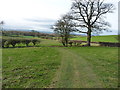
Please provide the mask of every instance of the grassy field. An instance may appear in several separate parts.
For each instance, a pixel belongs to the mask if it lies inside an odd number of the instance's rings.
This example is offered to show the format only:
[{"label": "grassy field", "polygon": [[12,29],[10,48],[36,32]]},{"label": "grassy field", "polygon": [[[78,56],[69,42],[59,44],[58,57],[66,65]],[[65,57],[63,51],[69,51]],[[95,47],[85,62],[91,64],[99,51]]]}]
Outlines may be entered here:
[{"label": "grassy field", "polygon": [[[119,37],[116,35],[108,35],[106,36],[92,36],[91,41],[96,42],[117,42],[119,41],[115,38]],[[70,39],[73,40],[81,40],[86,41],[88,39],[84,36],[77,36],[73,38]]]},{"label": "grassy field", "polygon": [[[118,76],[118,56],[117,52],[118,54],[118,50],[117,48],[101,47],[81,47],[80,49],[74,48],[69,48],[71,49],[76,53],[86,60],[87,62],[88,63],[89,63],[92,69],[98,78],[97,79],[101,81],[102,81],[103,88],[104,87],[114,87],[116,86],[117,88],[117,82],[115,82],[119,79],[117,78]],[[88,68],[90,68],[89,66]],[[93,78],[92,76],[91,78]]]},{"label": "grassy field", "polygon": [[40,47],[34,47],[14,48],[6,48],[2,50],[3,52],[3,87],[8,88],[47,88],[45,87],[52,88],[114,88],[118,86],[118,48],[112,47],[84,47],[50,47],[52,46],[56,46],[56,45],[60,46],[63,45],[58,42],[59,41],[51,40],[47,40],[41,39],[42,43],[37,45]]},{"label": "grassy field", "polygon": [[42,87],[46,87],[50,82],[53,77],[53,76],[55,72],[58,68],[60,64],[60,56],[58,51],[54,48],[44,47],[40,48],[35,48],[31,47],[33,48],[20,48],[12,49],[3,49],[3,87],[10,88],[30,88],[37,87],[35,88]]}]

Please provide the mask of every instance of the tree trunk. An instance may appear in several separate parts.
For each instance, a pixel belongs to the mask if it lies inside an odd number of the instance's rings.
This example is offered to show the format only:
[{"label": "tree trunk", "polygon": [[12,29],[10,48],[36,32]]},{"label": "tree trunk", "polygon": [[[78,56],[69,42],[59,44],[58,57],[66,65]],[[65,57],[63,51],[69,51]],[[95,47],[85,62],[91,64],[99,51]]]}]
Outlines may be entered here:
[{"label": "tree trunk", "polygon": [[88,28],[87,37],[87,46],[91,46],[91,28]]},{"label": "tree trunk", "polygon": [[69,38],[65,37],[65,42],[67,48],[68,46],[68,39]]},{"label": "tree trunk", "polygon": [[62,41],[61,41],[63,45],[63,46],[67,46],[65,44],[64,37],[62,37]]}]

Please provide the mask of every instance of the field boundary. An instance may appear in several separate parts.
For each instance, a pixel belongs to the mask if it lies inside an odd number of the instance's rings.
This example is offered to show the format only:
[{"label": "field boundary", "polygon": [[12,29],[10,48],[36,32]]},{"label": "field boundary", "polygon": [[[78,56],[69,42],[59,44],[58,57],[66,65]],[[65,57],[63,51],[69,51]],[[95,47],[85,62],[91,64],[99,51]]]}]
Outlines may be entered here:
[{"label": "field boundary", "polygon": [[[91,44],[100,44],[98,45],[102,46],[115,47],[120,47],[120,43],[112,42],[91,42]],[[70,40],[69,42],[71,45],[72,47],[72,43],[77,44],[75,43],[79,44],[83,43],[87,43],[87,41],[77,40]]]}]

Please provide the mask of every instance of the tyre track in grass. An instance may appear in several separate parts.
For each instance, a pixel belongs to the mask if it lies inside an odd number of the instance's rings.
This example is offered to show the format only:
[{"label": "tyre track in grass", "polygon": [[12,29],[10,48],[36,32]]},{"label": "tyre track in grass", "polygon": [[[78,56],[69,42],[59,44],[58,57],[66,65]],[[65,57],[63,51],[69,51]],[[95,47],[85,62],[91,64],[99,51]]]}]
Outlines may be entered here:
[{"label": "tyre track in grass", "polygon": [[103,88],[102,82],[98,79],[99,77],[93,72],[92,67],[86,60],[78,55],[78,54],[71,50],[66,48],[57,48],[58,50],[61,54],[61,65],[55,76],[55,79],[54,77],[53,81],[49,87],[52,88]]}]

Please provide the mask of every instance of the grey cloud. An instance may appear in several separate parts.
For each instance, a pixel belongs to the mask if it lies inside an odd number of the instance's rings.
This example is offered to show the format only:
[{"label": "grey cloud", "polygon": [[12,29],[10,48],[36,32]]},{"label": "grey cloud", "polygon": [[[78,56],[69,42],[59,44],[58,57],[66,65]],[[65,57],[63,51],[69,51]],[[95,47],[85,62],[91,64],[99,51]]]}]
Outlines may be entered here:
[{"label": "grey cloud", "polygon": [[53,19],[51,19],[39,18],[34,18],[36,19],[32,18],[34,19],[25,19],[25,20],[33,22],[42,23],[55,23],[57,21]]},{"label": "grey cloud", "polygon": [[[50,29],[52,25],[55,25],[53,24],[57,21],[56,20],[50,19],[46,19],[42,18],[44,19],[38,18],[29,18],[31,19],[27,18],[29,19],[24,19],[23,23],[19,24],[20,23],[16,23],[10,24],[8,23],[4,25],[4,29],[17,29],[15,30],[19,29],[23,29],[28,30],[35,29],[41,31],[42,30],[46,30],[44,31],[52,30]],[[24,21],[25,21],[25,22],[24,23]]]},{"label": "grey cloud", "polygon": [[[50,29],[51,26],[55,24],[54,23],[58,20],[53,19],[41,18],[25,18],[27,19],[23,19],[27,21],[33,22],[33,26],[39,27],[46,28]],[[34,22],[35,22],[35,23],[34,24]]]},{"label": "grey cloud", "polygon": [[18,29],[23,29],[27,30],[31,29],[31,26],[24,25],[26,26],[22,25],[24,26],[14,25],[4,25],[3,28],[4,30],[11,29],[12,30],[13,29],[20,30]]},{"label": "grey cloud", "polygon": [[39,27],[49,28],[54,24],[35,24],[37,25],[33,25]]},{"label": "grey cloud", "polygon": [[118,33],[120,36],[120,10],[119,12],[120,8],[120,0],[118,3]]}]

